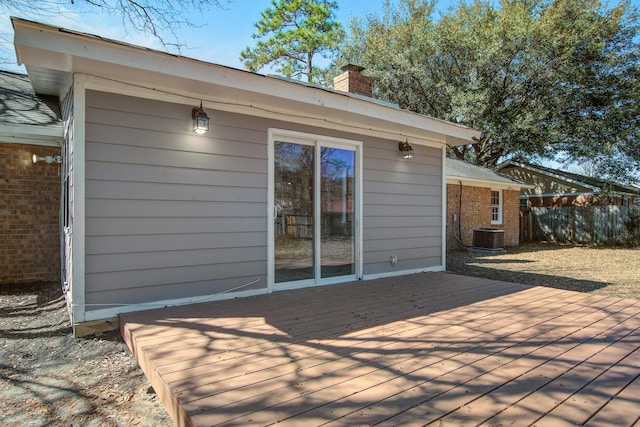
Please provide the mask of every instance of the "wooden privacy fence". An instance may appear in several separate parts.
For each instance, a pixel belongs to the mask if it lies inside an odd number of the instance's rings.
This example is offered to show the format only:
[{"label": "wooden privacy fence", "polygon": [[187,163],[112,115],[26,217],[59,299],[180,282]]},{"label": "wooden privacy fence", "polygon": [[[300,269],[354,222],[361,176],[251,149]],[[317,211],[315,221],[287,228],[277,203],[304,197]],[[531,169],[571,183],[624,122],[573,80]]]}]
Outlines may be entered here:
[{"label": "wooden privacy fence", "polygon": [[[275,220],[275,236],[281,236],[285,235],[292,238],[312,238],[314,233],[313,226],[313,217],[309,215],[279,215]],[[353,215],[350,213],[346,214],[340,213],[323,213],[320,218],[321,222],[321,232],[322,236],[350,236],[353,234],[352,227]]]},{"label": "wooden privacy fence", "polygon": [[576,206],[572,207],[549,207],[521,208],[520,236],[522,241],[550,241],[580,243],[617,243],[633,241],[637,242],[640,238],[640,206]]}]

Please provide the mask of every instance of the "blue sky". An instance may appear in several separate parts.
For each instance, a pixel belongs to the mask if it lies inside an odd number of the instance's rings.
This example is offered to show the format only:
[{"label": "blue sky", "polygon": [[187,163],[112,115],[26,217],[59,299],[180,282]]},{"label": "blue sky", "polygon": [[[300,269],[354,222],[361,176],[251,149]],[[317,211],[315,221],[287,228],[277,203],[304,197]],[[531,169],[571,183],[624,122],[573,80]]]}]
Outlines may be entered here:
[{"label": "blue sky", "polygon": [[[239,68],[243,68],[238,56],[244,48],[255,43],[251,37],[255,29],[254,23],[260,19],[260,13],[271,5],[271,0],[230,0],[223,9],[213,7],[203,16],[194,14],[193,21],[194,27],[182,27],[178,31],[181,42],[188,47],[181,51],[182,55],[206,61]],[[157,40],[150,36],[126,32],[119,18],[95,13],[82,13],[72,7],[68,8],[53,16],[20,16],[25,18],[78,31],[85,32],[133,44],[160,50],[165,50]],[[364,16],[368,13],[381,11],[384,0],[338,0],[339,7],[336,18],[347,28],[352,18]],[[7,34],[13,38],[9,12],[0,9],[0,32]],[[444,12],[456,0],[440,0],[436,8]],[[11,45],[3,56],[10,57],[10,61],[15,62],[15,54]],[[15,64],[0,64],[2,69],[19,70]]]}]

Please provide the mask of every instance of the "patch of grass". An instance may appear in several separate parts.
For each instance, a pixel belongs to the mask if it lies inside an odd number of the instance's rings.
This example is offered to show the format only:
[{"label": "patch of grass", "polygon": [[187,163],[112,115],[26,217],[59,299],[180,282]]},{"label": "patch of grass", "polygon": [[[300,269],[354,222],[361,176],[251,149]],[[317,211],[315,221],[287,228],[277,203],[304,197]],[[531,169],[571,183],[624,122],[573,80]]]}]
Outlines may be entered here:
[{"label": "patch of grass", "polygon": [[640,299],[640,248],[591,246],[580,246],[551,243],[522,244],[519,248],[509,249],[507,254],[493,256],[462,251],[453,251],[447,254],[447,270],[460,274],[533,285],[539,285],[624,298]]}]

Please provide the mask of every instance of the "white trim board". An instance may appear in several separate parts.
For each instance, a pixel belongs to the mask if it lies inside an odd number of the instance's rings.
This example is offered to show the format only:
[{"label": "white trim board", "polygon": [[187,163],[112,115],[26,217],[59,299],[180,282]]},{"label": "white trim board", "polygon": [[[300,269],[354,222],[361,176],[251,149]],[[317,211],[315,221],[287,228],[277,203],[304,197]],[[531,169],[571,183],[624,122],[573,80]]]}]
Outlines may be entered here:
[{"label": "white trim board", "polygon": [[86,219],[85,206],[85,198],[86,168],[85,155],[86,151],[85,136],[86,96],[85,87],[86,83],[82,77],[78,77],[74,82],[73,99],[73,170],[70,178],[73,182],[73,210],[71,214],[73,219],[72,238],[72,273],[71,288],[72,310],[72,322],[77,323],[87,321],[85,303],[86,294],[85,283],[86,279],[85,270],[86,251],[85,246],[85,223]]},{"label": "white trim board", "polygon": [[10,125],[0,123],[0,142],[26,144],[44,146],[61,147],[63,140],[63,130],[62,126],[58,127],[30,125]]},{"label": "white trim board", "polygon": [[482,180],[478,179],[448,175],[446,178],[446,183],[453,185],[459,185],[462,181],[462,185],[466,186],[477,187],[481,187],[510,190],[520,191],[523,188],[533,189],[536,186],[527,184],[520,184],[515,182],[511,183],[502,182],[498,181]]},{"label": "white trim board", "polygon": [[74,324],[117,317],[119,314],[123,313],[154,309],[163,308],[171,306],[177,306],[194,304],[217,301],[222,301],[231,299],[255,296],[269,293],[265,287],[261,289],[222,294],[218,294],[213,296],[204,296],[165,300],[149,303],[125,305],[113,304],[117,306],[109,308],[87,311],[83,321],[77,321],[74,319]]},{"label": "white trim board", "polygon": [[446,162],[447,151],[445,147],[443,147],[442,152],[442,189],[441,187],[442,197],[441,205],[442,211],[441,232],[442,236],[441,241],[441,260],[443,269],[446,269],[447,236],[447,213],[448,205],[447,201],[448,195],[447,191]]},{"label": "white trim board", "polygon": [[363,276],[363,280],[372,280],[391,277],[402,276],[413,274],[421,273],[436,272],[441,272],[447,270],[443,264],[438,266],[428,267],[408,270],[396,271],[381,273],[371,274]]}]

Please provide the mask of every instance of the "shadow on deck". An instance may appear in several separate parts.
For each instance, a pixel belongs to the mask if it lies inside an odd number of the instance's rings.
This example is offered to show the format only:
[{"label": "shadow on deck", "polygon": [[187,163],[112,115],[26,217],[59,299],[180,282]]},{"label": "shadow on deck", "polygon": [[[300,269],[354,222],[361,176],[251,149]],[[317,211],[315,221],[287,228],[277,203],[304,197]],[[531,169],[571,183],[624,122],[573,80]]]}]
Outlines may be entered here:
[{"label": "shadow on deck", "polygon": [[325,425],[397,425],[439,423],[450,425],[490,423],[496,425],[517,419],[519,425],[605,424],[632,425],[638,422],[640,402],[640,302],[442,273],[427,273],[415,275],[274,293],[269,295],[126,314],[121,316],[122,334],[177,425]]}]

